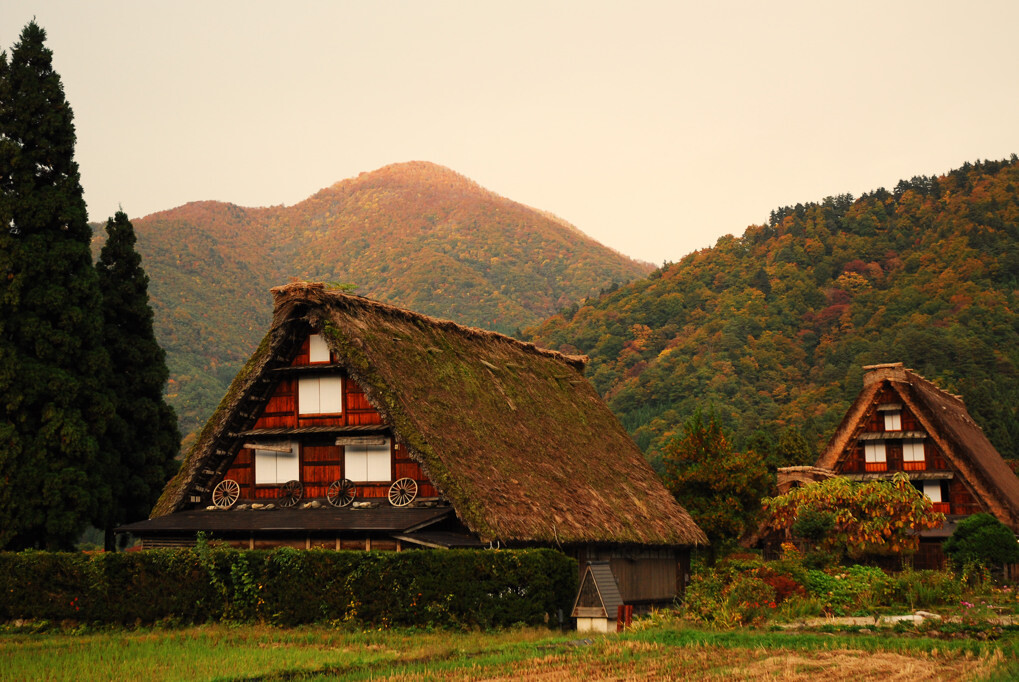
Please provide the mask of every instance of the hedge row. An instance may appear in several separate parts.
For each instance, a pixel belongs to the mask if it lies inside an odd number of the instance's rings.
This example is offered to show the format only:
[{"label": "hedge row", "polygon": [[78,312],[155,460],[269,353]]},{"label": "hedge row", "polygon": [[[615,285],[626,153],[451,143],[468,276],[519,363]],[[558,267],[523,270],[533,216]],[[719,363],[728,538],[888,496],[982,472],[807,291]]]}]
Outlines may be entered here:
[{"label": "hedge row", "polygon": [[284,625],[335,620],[365,626],[468,626],[491,627],[525,624],[557,623],[560,608],[567,616],[576,590],[576,562],[554,550],[442,551],[369,552],[280,549],[269,551],[241,551],[200,546],[193,549],[152,550],[134,553],[0,553],[0,620],[37,619],[98,623],[145,624],[157,622],[196,623],[209,621],[262,622]]}]

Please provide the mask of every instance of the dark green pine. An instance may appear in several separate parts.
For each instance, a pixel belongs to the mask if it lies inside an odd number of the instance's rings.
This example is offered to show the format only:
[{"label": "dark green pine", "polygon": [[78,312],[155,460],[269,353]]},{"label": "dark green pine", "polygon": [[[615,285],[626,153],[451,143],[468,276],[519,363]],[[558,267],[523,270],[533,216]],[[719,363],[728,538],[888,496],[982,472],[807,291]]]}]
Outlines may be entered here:
[{"label": "dark green pine", "polygon": [[153,328],[153,316],[148,297],[148,280],[135,247],[136,237],[131,223],[125,213],[119,212],[105,225],[108,237],[96,265],[103,297],[104,343],[110,355],[112,367],[108,382],[114,397],[115,411],[103,440],[103,456],[107,463],[106,480],[112,487],[114,502],[102,511],[96,525],[106,530],[107,550],[113,549],[112,528],[116,525],[146,518],[168,479],[175,473],[180,436],[175,413],[165,401],[163,391],[169,376],[164,352],[156,340]]},{"label": "dark green pine", "polygon": [[101,295],[89,248],[91,238],[77,165],[73,159],[75,136],[72,113],[65,99],[59,75],[52,70],[52,52],[44,46],[45,32],[33,22],[25,27],[8,60],[0,66],[0,548],[69,548],[86,525],[111,499],[98,444],[113,408],[104,383],[110,363],[102,341]]}]

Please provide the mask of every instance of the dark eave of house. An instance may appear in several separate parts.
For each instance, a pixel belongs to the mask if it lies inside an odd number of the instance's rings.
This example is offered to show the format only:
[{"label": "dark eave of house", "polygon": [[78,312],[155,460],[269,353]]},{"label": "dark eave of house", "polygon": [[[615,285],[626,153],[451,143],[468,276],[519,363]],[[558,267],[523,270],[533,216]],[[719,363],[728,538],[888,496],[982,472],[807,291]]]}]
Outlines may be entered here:
[{"label": "dark eave of house", "polygon": [[435,523],[449,516],[452,512],[451,507],[429,508],[403,508],[382,506],[372,509],[339,508],[250,510],[194,510],[178,512],[118,527],[115,532],[128,532],[139,536],[175,533],[218,532],[271,532],[364,531],[408,533]]},{"label": "dark eave of house", "polygon": [[272,437],[305,434],[365,434],[384,433],[390,431],[390,426],[383,424],[375,424],[371,425],[331,426],[313,426],[277,428],[251,429],[229,434],[233,438],[257,438],[261,436]]},{"label": "dark eave of house", "polygon": [[478,549],[490,547],[489,543],[483,542],[474,535],[464,532],[460,532],[440,530],[427,530],[393,535],[395,539],[429,548],[444,549]]}]

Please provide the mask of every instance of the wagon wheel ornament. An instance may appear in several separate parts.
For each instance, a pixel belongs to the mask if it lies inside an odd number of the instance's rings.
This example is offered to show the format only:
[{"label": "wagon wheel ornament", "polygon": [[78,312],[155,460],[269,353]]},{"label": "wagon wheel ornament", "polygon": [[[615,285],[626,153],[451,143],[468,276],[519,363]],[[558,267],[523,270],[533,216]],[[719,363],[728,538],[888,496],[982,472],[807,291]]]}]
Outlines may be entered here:
[{"label": "wagon wheel ornament", "polygon": [[281,507],[290,507],[295,505],[303,496],[303,486],[298,480],[290,480],[280,486],[280,492],[278,502]]},{"label": "wagon wheel ornament", "polygon": [[329,504],[335,507],[345,507],[351,504],[355,498],[355,486],[349,479],[341,479],[333,482],[329,487],[327,493],[327,500]]},{"label": "wagon wheel ornament", "polygon": [[408,505],[416,498],[418,491],[417,483],[412,478],[401,478],[394,482],[389,489],[388,494],[389,502],[396,507],[402,507]]},{"label": "wagon wheel ornament", "polygon": [[214,506],[220,509],[229,509],[237,502],[240,496],[240,486],[238,482],[232,479],[223,479],[214,488],[212,494],[212,502]]}]

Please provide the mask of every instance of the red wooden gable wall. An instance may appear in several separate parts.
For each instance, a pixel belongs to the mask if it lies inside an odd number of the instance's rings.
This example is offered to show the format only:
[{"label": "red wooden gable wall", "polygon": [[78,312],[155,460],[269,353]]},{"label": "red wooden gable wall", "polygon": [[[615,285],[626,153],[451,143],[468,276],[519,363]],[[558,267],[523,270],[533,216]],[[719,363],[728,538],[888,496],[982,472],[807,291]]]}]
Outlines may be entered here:
[{"label": "red wooden gable wall", "polygon": [[[955,472],[936,443],[929,433],[923,441],[925,462],[903,462],[903,440],[891,438],[885,441],[886,462],[884,467],[868,466],[865,460],[864,441],[853,439],[836,464],[836,472],[842,474],[854,474],[886,472],[890,475],[896,472],[910,473],[919,471],[936,472]],[[943,493],[943,502],[937,510],[952,514],[967,515],[982,511],[981,507],[968,488],[956,473],[947,483],[947,496]],[[902,404],[901,397],[891,388],[886,386],[878,393],[862,421],[861,433],[879,433],[886,432],[884,413],[876,409],[878,405],[890,403]],[[920,422],[907,406],[903,404],[900,413],[901,431],[926,432]]]},{"label": "red wooden gable wall", "polygon": [[[322,416],[298,415],[298,376],[281,373],[280,381],[255,422],[253,429],[286,429],[311,426],[367,426],[384,424],[382,417],[369,403],[360,385],[343,373],[342,369],[333,364],[335,357],[331,354],[330,363],[319,363],[330,376],[343,376],[343,408],[341,414]],[[305,499],[325,498],[329,486],[333,481],[343,478],[344,447],[335,444],[337,434],[283,434],[273,439],[299,442],[299,471]],[[418,482],[418,498],[438,498],[438,492],[424,474],[419,464],[410,458],[406,451],[390,437],[391,468],[392,476],[387,481],[357,482],[357,498],[385,498],[392,481],[406,477]],[[224,476],[241,484],[241,499],[269,501],[278,497],[279,485],[255,485],[254,449],[241,448]],[[309,340],[305,339],[291,366],[300,367],[314,365],[310,362]]]}]

